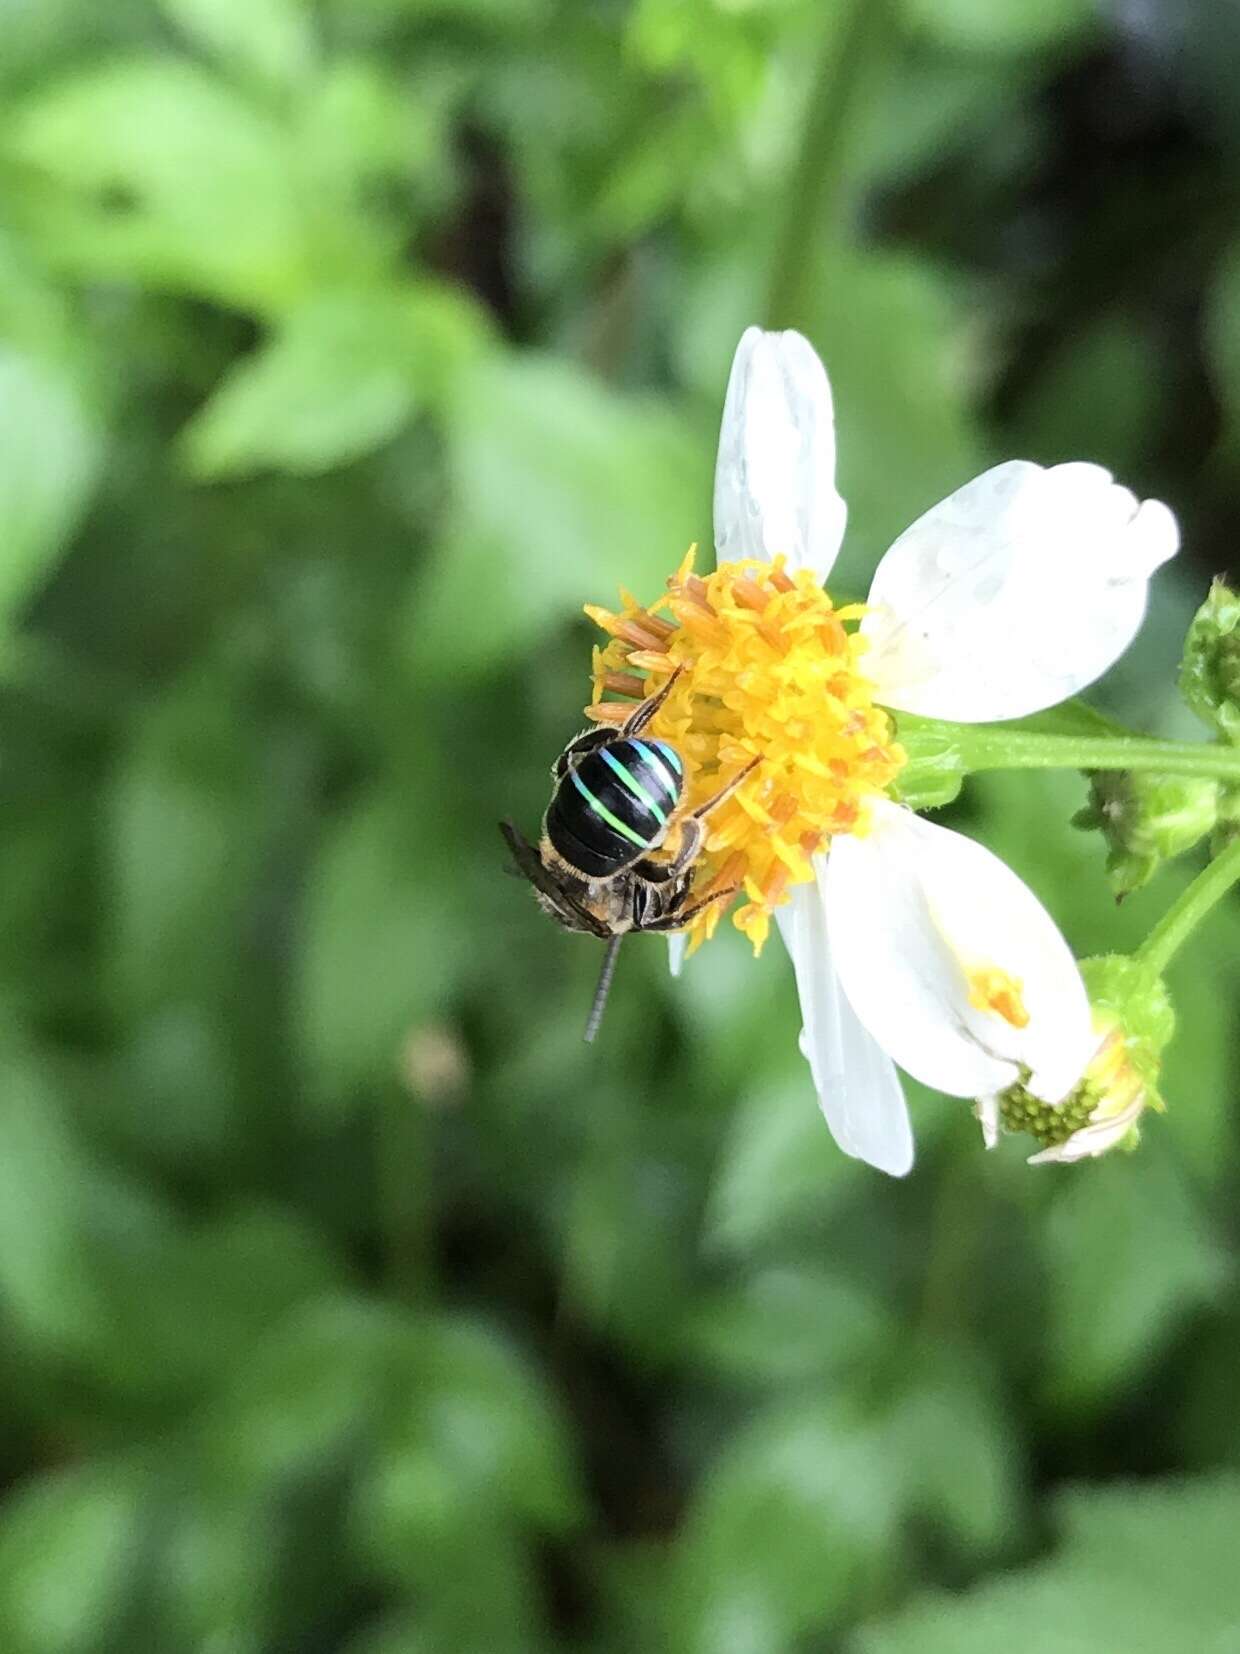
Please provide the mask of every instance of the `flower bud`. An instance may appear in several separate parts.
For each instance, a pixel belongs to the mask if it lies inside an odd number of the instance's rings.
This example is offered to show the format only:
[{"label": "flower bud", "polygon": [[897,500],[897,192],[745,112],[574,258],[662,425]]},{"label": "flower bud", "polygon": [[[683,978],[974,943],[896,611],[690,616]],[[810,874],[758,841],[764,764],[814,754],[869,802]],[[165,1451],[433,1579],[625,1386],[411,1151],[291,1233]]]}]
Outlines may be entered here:
[{"label": "flower bud", "polygon": [[1164,1106],[1157,1090],[1161,1053],[1174,1032],[1175,1016],[1163,984],[1135,960],[1122,956],[1107,956],[1082,962],[1081,971],[1089,993],[1098,1044],[1080,1082],[1068,1096],[1053,1106],[1034,1096],[1020,1082],[978,1108],[989,1138],[998,1129],[1032,1135],[1042,1146],[1029,1163],[1069,1162],[1098,1156],[1117,1146],[1135,1148],[1139,1139],[1139,1120],[1148,1106],[1160,1111]]},{"label": "flower bud", "polygon": [[1219,815],[1220,785],[1215,779],[1137,771],[1103,771],[1090,774],[1090,803],[1073,817],[1073,826],[1101,831],[1108,845],[1107,872],[1115,894],[1121,898],[1145,884],[1163,861],[1189,849],[1214,829]]},{"label": "flower bud", "polygon": [[1180,692],[1191,709],[1227,741],[1240,745],[1240,595],[1216,579],[1207,598],[1195,616],[1187,633],[1180,673]]}]

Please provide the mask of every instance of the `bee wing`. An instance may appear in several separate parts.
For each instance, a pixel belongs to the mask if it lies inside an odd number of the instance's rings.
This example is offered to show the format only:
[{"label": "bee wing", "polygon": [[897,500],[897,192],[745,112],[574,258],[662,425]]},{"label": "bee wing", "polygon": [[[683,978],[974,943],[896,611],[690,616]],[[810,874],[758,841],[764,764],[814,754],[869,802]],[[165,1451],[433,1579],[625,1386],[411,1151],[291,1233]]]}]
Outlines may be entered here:
[{"label": "bee wing", "polygon": [[510,820],[500,821],[500,830],[513,855],[517,871],[540,892],[558,907],[568,910],[579,922],[580,929],[601,938],[611,937],[612,932],[549,875],[535,848],[524,837]]}]

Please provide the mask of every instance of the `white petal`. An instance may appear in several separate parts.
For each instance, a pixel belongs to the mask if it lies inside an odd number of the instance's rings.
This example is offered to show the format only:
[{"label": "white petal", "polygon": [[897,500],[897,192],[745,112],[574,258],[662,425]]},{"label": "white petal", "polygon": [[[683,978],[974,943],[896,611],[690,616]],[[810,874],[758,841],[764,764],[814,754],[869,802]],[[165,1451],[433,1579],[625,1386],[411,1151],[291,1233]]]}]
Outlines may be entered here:
[{"label": "white petal", "polygon": [[841,989],[830,955],[823,890],[824,859],[815,859],[819,877],[814,884],[795,887],[788,903],[777,911],[778,926],[794,965],[804,1025],[800,1047],[808,1060],[824,1116],[840,1149],[894,1176],[904,1176],[913,1165],[913,1141],[906,1103],[894,1065],[857,1019]]},{"label": "white petal", "polygon": [[998,1093],[990,1093],[977,1099],[973,1111],[981,1126],[984,1144],[988,1150],[997,1146],[1000,1133],[1000,1105]]},{"label": "white petal", "polygon": [[1073,1133],[1065,1140],[1028,1158],[1028,1164],[1061,1163],[1073,1163],[1082,1159],[1096,1157],[1106,1152],[1121,1142],[1140,1118],[1145,1105],[1144,1095],[1139,1095],[1122,1111],[1105,1118],[1094,1120]]},{"label": "white petal", "polygon": [[882,705],[955,721],[976,722],[1018,717],[1060,702],[1098,678],[1128,648],[1144,617],[1148,578],[1179,546],[1178,528],[1170,510],[1158,501],[1139,502],[1100,467],[1076,462],[1046,469],[1016,460],[987,471],[921,517],[891,546],[877,569],[862,630],[872,643],[864,665]]},{"label": "white petal", "polygon": [[835,459],[834,410],[826,372],[809,342],[797,332],[770,333],[751,326],[743,335],[734,357],[724,405],[715,477],[714,524],[716,551],[720,561],[786,555],[789,568],[809,567],[824,581],[835,560],[845,530],[846,508],[834,487]]},{"label": "white petal", "polygon": [[687,944],[687,938],[685,932],[673,932],[668,937],[668,961],[670,973],[673,978],[678,978],[683,968]]},{"label": "white petal", "polygon": [[[1057,1102],[1077,1083],[1096,1045],[1085,988],[1068,946],[1038,899],[1004,863],[979,844],[880,799],[875,806],[869,836],[834,838],[828,860],[826,891],[836,965],[845,991],[860,1019],[896,1062],[919,1080],[949,1094],[975,1098],[1005,1089],[1019,1077],[1021,1064],[1031,1069],[1030,1090],[1047,1101]],[[997,1010],[971,1002],[984,975],[995,971],[1009,978],[1029,1019],[1023,1028]]]}]

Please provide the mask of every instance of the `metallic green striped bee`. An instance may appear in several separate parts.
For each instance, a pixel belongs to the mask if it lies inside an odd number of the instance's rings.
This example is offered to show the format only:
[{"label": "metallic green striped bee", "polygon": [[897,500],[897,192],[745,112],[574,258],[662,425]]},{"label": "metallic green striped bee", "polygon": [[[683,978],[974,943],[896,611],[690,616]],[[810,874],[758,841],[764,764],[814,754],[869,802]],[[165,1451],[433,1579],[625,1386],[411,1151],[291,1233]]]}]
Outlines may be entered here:
[{"label": "metallic green striped bee", "polygon": [[[509,820],[500,824],[519,871],[533,886],[542,907],[566,929],[596,935],[609,943],[585,1038],[592,1041],[601,1018],[620,940],[630,932],[677,932],[708,906],[735,896],[737,886],[716,890],[695,902],[692,890],[695,863],[704,842],[706,817],[732,794],[757,763],[757,759],[697,810],[686,816],[681,809],[684,780],[682,759],[670,743],[640,738],[676,681],[675,673],[659,692],[640,704],[621,728],[598,727],[579,734],[558,757],[552,771],[556,784],[536,850]],[[654,855],[668,842],[676,846],[665,860]]]}]

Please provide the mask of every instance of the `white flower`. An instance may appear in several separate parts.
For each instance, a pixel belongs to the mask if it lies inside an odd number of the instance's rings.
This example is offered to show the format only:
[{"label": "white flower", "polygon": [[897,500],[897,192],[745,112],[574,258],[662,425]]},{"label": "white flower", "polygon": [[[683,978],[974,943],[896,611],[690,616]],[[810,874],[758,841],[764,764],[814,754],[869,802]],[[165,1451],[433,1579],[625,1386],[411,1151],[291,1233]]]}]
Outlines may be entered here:
[{"label": "white flower", "polygon": [[[866,836],[838,835],[815,861],[815,882],[796,885],[776,916],[795,969],[804,1025],[802,1042],[829,1126],[843,1151],[897,1176],[911,1169],[914,1144],[896,1064],[930,1087],[964,1098],[992,1097],[1021,1079],[1033,1096],[1055,1105],[1074,1088],[1096,1047],[1086,993],[1070,950],[1047,912],[1020,879],[985,848],[879,797]],[[861,629],[872,644],[864,665],[877,703],[895,710],[970,723],[1019,717],[1060,702],[1100,676],[1130,644],[1143,618],[1149,577],[1178,547],[1177,525],[1166,505],[1138,501],[1102,468],[1081,462],[1049,468],[1014,460],[989,470],[928,511],[896,540],[878,565]],[[750,329],[737,347],[724,408],[715,483],[715,544],[720,560],[784,557],[826,581],[842,540],[847,511],[834,486],[834,413],[825,370],[803,336]]]}]

